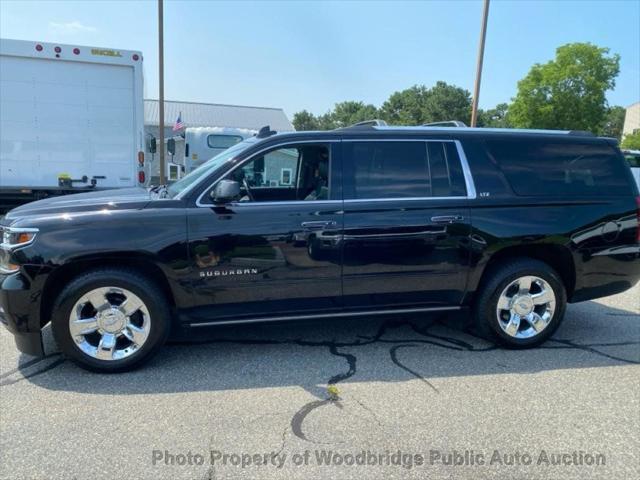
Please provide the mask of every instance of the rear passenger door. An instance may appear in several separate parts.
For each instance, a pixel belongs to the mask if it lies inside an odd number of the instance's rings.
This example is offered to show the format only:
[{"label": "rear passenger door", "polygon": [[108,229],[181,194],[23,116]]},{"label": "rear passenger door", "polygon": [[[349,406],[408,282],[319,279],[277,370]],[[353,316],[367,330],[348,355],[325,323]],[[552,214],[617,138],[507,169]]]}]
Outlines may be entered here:
[{"label": "rear passenger door", "polygon": [[448,306],[460,304],[465,288],[470,255],[466,246],[470,230],[468,198],[475,197],[475,190],[460,143],[451,140],[399,139],[345,139],[343,141],[344,185],[343,293],[346,308],[406,306]]}]

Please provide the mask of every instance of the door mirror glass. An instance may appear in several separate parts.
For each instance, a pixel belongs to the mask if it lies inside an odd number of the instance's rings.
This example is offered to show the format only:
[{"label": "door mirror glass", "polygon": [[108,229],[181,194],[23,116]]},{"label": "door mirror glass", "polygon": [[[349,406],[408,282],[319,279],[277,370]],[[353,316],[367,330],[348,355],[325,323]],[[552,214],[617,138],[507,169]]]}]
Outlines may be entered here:
[{"label": "door mirror glass", "polygon": [[219,182],[211,193],[211,198],[217,203],[226,203],[231,201],[239,197],[240,193],[240,185],[237,181],[224,179]]}]

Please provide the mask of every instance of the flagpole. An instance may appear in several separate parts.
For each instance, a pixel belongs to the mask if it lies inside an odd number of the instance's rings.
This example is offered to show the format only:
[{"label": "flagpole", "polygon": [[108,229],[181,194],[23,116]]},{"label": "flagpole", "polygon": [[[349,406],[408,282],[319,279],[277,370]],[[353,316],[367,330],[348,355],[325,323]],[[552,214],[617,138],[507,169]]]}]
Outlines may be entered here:
[{"label": "flagpole", "polygon": [[481,79],[482,73],[485,42],[486,36],[486,32],[490,0],[484,0],[484,4],[482,21],[478,54],[476,77],[474,89],[471,118],[471,127],[475,127],[477,122],[477,114],[480,90]]},{"label": "flagpole", "polygon": [[161,185],[165,184],[165,158],[164,105],[164,63],[163,30],[163,0],[158,0],[158,18],[159,62],[159,101],[158,105],[159,111],[159,132],[160,154],[159,184]]}]

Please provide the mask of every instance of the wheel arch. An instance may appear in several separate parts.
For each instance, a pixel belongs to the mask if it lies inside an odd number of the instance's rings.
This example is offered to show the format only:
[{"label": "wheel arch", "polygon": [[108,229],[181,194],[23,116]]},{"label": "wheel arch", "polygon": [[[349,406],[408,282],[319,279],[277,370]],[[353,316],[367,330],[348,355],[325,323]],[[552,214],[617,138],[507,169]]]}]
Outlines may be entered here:
[{"label": "wheel arch", "polygon": [[70,260],[54,270],[46,280],[42,293],[42,301],[40,307],[40,326],[42,327],[50,321],[53,306],[57,297],[68,283],[78,276],[88,271],[103,268],[119,268],[137,271],[158,285],[171,307],[175,307],[175,297],[168,280],[167,276],[160,266],[145,254],[124,252],[122,253],[115,253],[108,256],[87,256]]},{"label": "wheel arch", "polygon": [[527,245],[515,245],[502,248],[491,255],[482,270],[480,277],[475,286],[474,291],[479,291],[495,269],[506,261],[516,258],[531,258],[545,263],[554,269],[560,277],[565,287],[568,299],[570,299],[575,289],[576,283],[576,269],[574,260],[570,249],[563,245],[555,244],[531,244]]}]

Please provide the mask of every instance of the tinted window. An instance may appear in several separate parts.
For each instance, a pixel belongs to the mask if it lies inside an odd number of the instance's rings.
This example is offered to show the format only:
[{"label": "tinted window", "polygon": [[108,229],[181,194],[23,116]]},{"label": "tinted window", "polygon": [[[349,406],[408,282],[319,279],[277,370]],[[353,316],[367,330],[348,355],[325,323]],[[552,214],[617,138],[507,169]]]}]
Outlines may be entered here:
[{"label": "tinted window", "polygon": [[627,162],[630,167],[635,168],[640,168],[640,154],[626,153],[624,155]]},{"label": "tinted window", "polygon": [[541,139],[529,140],[492,140],[486,142],[490,155],[503,172],[516,193],[520,195],[542,196],[553,195],[631,195],[631,187],[626,169],[621,159],[612,147],[604,143],[551,142]]},{"label": "tinted window", "polygon": [[353,198],[391,198],[424,197],[430,195],[430,188],[427,155],[424,142],[411,142],[381,141],[379,142],[346,142],[346,155],[352,162],[354,184]]},{"label": "tinted window", "polygon": [[353,192],[347,197],[360,199],[397,198],[426,197],[433,196],[443,197],[466,195],[465,181],[456,147],[453,142],[391,141],[377,141],[372,142],[345,142],[346,157],[351,160],[346,164],[353,172],[346,174],[353,179]]},{"label": "tinted window", "polygon": [[219,149],[225,149],[230,147],[242,141],[243,137],[235,135],[224,135],[215,134],[207,136],[207,143],[210,148]]},{"label": "tinted window", "polygon": [[466,190],[463,172],[456,148],[455,144],[451,142],[427,142],[429,166],[430,166],[432,192],[432,196],[438,197],[457,196],[462,196],[466,195]]}]

